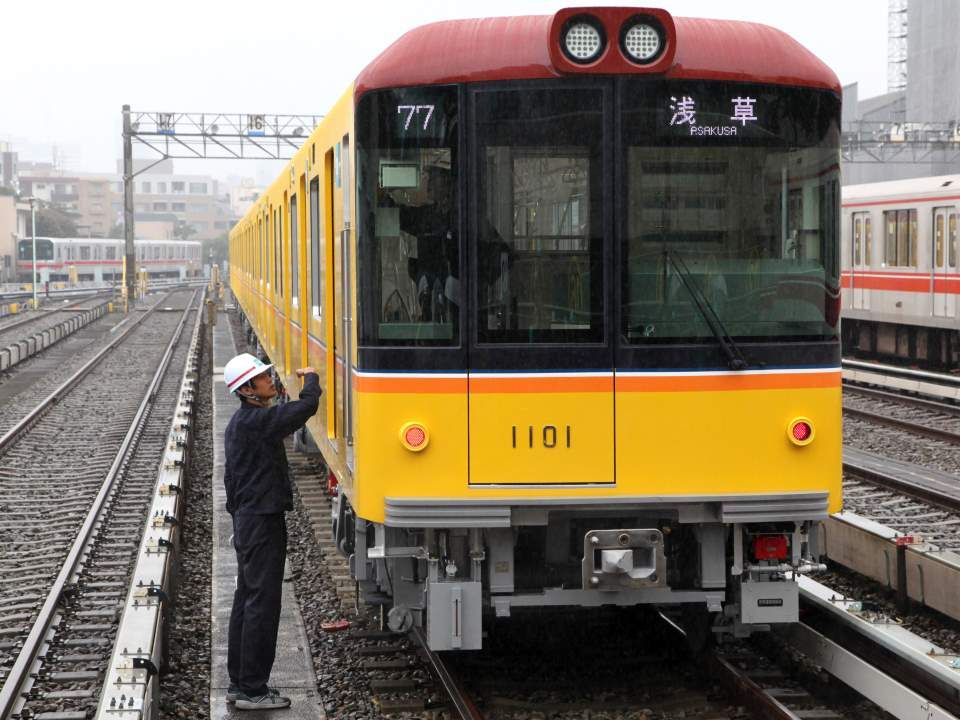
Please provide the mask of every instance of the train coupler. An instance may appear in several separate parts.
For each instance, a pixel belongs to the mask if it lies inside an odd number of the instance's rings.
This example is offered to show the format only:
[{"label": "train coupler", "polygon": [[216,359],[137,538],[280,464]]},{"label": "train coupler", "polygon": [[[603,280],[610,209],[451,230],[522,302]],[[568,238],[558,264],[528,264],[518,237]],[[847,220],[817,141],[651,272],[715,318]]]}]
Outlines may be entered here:
[{"label": "train coupler", "polygon": [[614,591],[632,588],[666,587],[666,566],[663,534],[658,528],[635,528],[631,529],[599,530],[588,531],[584,537],[584,554],[582,564],[582,580],[584,589]]}]

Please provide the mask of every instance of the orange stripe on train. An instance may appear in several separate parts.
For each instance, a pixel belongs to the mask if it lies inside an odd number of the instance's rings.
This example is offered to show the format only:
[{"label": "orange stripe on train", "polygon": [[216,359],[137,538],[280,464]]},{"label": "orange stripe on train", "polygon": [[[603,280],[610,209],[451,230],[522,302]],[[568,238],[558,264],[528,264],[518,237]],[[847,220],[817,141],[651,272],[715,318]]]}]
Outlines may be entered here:
[{"label": "orange stripe on train", "polygon": [[[615,387],[617,392],[688,392],[823,388],[839,388],[841,384],[840,370],[814,373],[783,373],[700,375],[666,375],[655,373],[629,376],[581,377],[495,377],[476,375],[469,378],[469,392],[495,394],[613,392]],[[374,376],[359,374],[355,377],[358,392],[381,393],[468,393],[468,381],[466,377],[451,378],[447,377]]]},{"label": "orange stripe on train", "polygon": [[639,376],[616,376],[616,391],[621,392],[696,392],[827,388],[840,388],[842,379],[840,370],[818,373],[811,373],[700,375],[677,376],[652,374]]}]

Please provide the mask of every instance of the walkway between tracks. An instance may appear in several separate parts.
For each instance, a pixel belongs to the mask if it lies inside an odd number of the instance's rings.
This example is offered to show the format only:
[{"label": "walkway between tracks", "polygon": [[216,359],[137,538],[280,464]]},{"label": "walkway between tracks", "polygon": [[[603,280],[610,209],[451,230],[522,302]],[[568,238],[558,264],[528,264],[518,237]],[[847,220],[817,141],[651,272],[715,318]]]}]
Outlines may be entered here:
[{"label": "walkway between tracks", "polygon": [[225,458],[223,444],[225,429],[239,402],[227,391],[223,381],[223,366],[237,351],[231,334],[228,315],[221,313],[213,330],[213,425],[215,453],[213,475],[213,540],[211,664],[210,697],[211,720],[283,716],[284,720],[322,720],[324,715],[316,687],[316,680],[308,641],[292,583],[284,583],[281,617],[276,659],[270,683],[293,701],[290,710],[269,711],[238,711],[224,701],[228,683],[226,664],[229,619],[236,579],[236,558],[232,543],[232,522],[225,508],[226,500],[223,479]]}]

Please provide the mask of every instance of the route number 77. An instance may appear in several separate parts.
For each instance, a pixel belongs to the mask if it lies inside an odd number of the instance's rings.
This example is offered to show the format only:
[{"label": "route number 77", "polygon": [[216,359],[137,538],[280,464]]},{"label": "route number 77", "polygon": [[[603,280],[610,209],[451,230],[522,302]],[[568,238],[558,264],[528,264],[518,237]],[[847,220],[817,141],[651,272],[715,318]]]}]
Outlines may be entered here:
[{"label": "route number 77", "polygon": [[426,116],[423,121],[422,129],[426,130],[435,108],[435,105],[398,105],[397,110],[398,114],[402,114],[406,113],[406,118],[404,124],[404,131],[408,130],[415,115],[425,112]]}]

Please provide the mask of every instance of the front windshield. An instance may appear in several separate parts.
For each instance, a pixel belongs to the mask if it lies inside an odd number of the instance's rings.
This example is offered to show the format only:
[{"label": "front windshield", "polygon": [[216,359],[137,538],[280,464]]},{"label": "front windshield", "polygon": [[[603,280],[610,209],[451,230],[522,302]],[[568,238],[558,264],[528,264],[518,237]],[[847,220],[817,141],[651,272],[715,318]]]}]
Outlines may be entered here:
[{"label": "front windshield", "polygon": [[694,342],[712,338],[714,333],[680,278],[672,258],[679,259],[729,335],[739,340],[836,338],[839,301],[838,260],[839,155],[838,136],[839,100],[831,92],[737,83],[663,81],[632,78],[624,81],[622,125],[626,167],[625,180],[626,231],[623,270],[624,338],[631,343]]}]

